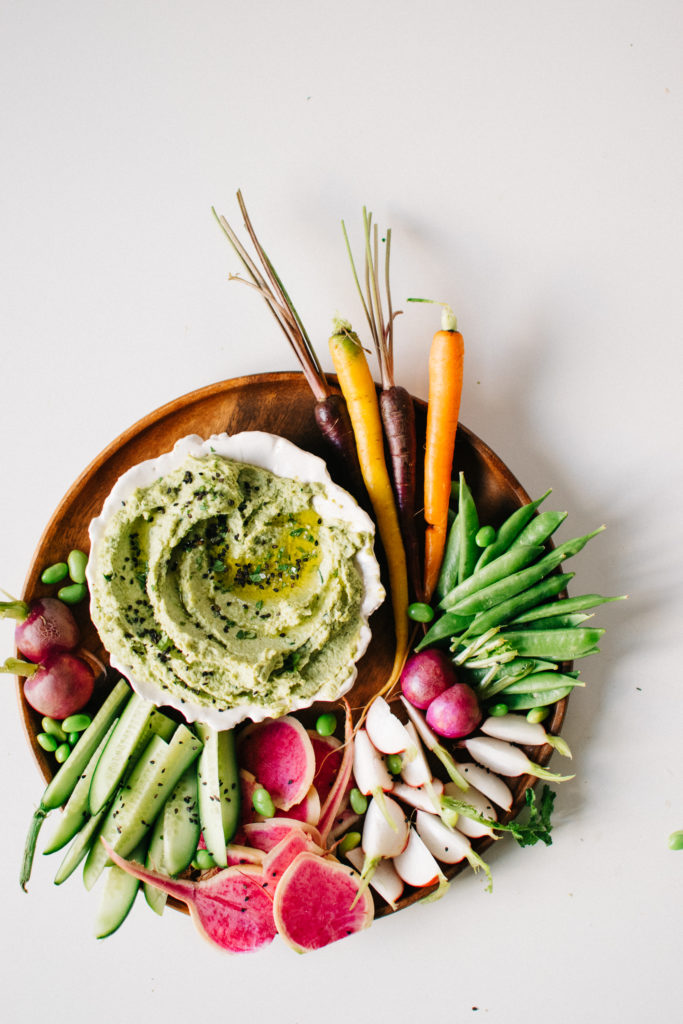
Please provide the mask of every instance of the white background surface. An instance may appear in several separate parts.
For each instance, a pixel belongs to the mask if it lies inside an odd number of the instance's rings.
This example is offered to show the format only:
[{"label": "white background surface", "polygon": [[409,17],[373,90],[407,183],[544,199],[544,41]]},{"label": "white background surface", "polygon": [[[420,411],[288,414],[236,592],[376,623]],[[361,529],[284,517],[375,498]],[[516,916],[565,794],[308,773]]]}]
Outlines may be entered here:
[{"label": "white background surface", "polygon": [[[259,955],[230,960],[200,942],[186,917],[168,912],[160,921],[141,903],[120,932],[101,944],[90,937],[97,898],[76,878],[59,890],[52,885],[53,864],[38,857],[28,896],[16,883],[25,830],[43,786],[22,735],[11,679],[1,689],[3,821],[0,973],[4,1020],[111,1024],[127,1019],[259,1021],[274,1012],[287,1024],[350,1020],[516,1023],[531,1020],[625,1022],[676,1019],[679,1003],[683,854],[667,850],[667,835],[683,825],[681,673],[681,370],[683,16],[676,0],[361,2],[39,2],[6,0],[0,7],[0,85],[4,100],[0,134],[0,334],[2,377],[0,585],[18,592],[38,537],[70,482],[111,439],[156,406],[212,380],[296,365],[260,301],[226,277],[239,268],[210,214],[212,204],[239,224],[234,195],[238,186],[326,364],[330,318],[337,310],[362,323],[338,225],[343,216],[358,236],[362,203],[393,229],[394,299],[425,294],[454,304],[468,345],[462,420],[493,447],[533,495],[552,485],[554,506],[570,509],[566,537],[608,522],[608,530],[577,558],[574,592],[630,593],[630,599],[595,616],[608,630],[600,654],[583,672],[589,684],[571,703],[565,727],[578,777],[558,794],[553,847],[523,850],[503,839],[492,855],[494,895],[485,895],[481,878],[463,874],[440,904],[414,908],[313,956],[297,957],[278,941]],[[426,395],[426,357],[435,317],[430,307],[411,307],[397,326],[397,377],[421,397]],[[1,624],[3,651],[12,653],[12,627]]]}]

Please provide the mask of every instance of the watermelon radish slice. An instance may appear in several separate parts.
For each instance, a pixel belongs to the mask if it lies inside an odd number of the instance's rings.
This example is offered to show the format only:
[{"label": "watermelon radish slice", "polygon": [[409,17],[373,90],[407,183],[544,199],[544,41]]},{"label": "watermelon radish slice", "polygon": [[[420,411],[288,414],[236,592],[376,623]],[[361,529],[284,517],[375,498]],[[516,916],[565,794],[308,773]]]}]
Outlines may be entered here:
[{"label": "watermelon radish slice", "polygon": [[243,828],[244,844],[267,853],[293,830],[302,831],[310,835],[314,842],[322,848],[322,842],[320,834],[316,827],[297,820],[285,818],[272,818],[262,821],[246,823]]},{"label": "watermelon radish slice", "polygon": [[171,878],[140,866],[119,856],[105,843],[108,855],[115,864],[143,882],[154,885],[188,905],[192,920],[200,934],[210,942],[228,952],[234,953],[254,951],[270,943],[276,934],[271,899],[263,887],[264,880],[261,868],[253,865],[222,869],[211,877],[197,882]]},{"label": "watermelon radish slice", "polygon": [[250,864],[262,866],[265,856],[264,852],[250,847],[238,844],[229,844],[226,848],[227,863],[229,867],[244,864]]},{"label": "watermelon radish slice", "polygon": [[263,865],[264,887],[272,895],[275,891],[281,877],[292,862],[301,852],[308,851],[318,854],[323,854],[322,849],[316,845],[310,835],[299,829],[294,829],[264,856]]},{"label": "watermelon radish slice", "polygon": [[356,824],[360,821],[360,815],[356,813],[348,806],[338,814],[328,834],[328,842],[330,845],[334,843],[339,839]]},{"label": "watermelon radish slice", "polygon": [[360,892],[360,878],[356,872],[335,859],[304,851],[298,855],[283,874],[276,889],[273,907],[273,915],[278,932],[286,943],[297,952],[305,952],[317,949],[368,927],[372,922],[374,915],[374,904],[369,891]]},{"label": "watermelon radish slice", "polygon": [[315,826],[319,823],[321,808],[321,801],[316,787],[312,785],[303,801],[293,806],[287,811],[276,809],[276,817],[285,817],[303,822]]},{"label": "watermelon radish slice", "polygon": [[315,771],[315,757],[311,739],[301,723],[290,715],[251,725],[242,731],[239,738],[239,762],[242,768],[253,774],[256,779],[269,793],[276,807],[285,811],[304,800],[313,782]]},{"label": "watermelon radish slice", "polygon": [[345,734],[344,739],[342,761],[332,788],[323,806],[318,826],[324,845],[326,845],[328,836],[338,814],[345,801],[352,773],[354,752],[353,731],[353,725],[349,703],[344,699],[345,711]]},{"label": "watermelon radish slice", "polygon": [[333,736],[320,736],[315,730],[309,730],[308,733],[313,747],[315,759],[315,773],[313,782],[320,796],[321,803],[323,806],[332,789],[342,763],[343,753],[341,741]]}]

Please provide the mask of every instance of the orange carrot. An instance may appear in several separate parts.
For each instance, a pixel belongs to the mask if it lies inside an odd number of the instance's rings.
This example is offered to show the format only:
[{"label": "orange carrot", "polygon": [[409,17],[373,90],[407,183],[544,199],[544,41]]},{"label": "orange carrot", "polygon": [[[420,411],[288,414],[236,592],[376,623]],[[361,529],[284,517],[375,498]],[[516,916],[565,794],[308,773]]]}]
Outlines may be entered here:
[{"label": "orange carrot", "polygon": [[396,637],[395,659],[390,679],[381,692],[393,685],[400,674],[409,648],[408,590],[406,558],[393,491],[385,460],[382,424],[375,386],[362,345],[346,321],[336,320],[334,333],[329,342],[330,350],[341,389],[346,401],[354,431],[362,474],[373,508],[379,533],[386,554]]},{"label": "orange carrot", "polygon": [[424,471],[425,539],[425,579],[424,588],[428,601],[437,585],[446,542],[453,458],[463,379],[464,344],[462,336],[457,329],[457,320],[449,306],[442,311],[442,329],[434,334],[429,359],[429,390]]}]

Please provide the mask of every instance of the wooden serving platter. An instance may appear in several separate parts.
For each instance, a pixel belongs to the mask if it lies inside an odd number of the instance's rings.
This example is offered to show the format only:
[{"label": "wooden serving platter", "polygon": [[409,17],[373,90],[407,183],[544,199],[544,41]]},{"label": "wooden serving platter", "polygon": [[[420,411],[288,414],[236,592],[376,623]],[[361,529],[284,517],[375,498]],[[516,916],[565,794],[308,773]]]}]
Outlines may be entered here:
[{"label": "wooden serving platter", "polygon": [[[144,417],[113,441],[82,473],[59,504],[39,541],[25,583],[23,596],[26,601],[53,592],[39,581],[44,567],[64,559],[73,548],[89,551],[88,528],[117,479],[133,465],[169,451],[178,439],[193,433],[205,438],[217,433],[259,430],[281,435],[306,450],[326,458],[330,455],[315,423],[313,397],[302,373],[283,372],[253,375],[221,381],[179,397]],[[458,428],[453,471],[464,470],[483,523],[500,524],[513,510],[531,499],[504,463],[483,441],[462,425]],[[390,603],[388,599],[371,620],[373,638],[366,654],[360,662],[357,682],[349,695],[350,704],[358,713],[388,677],[393,659],[394,638]],[[46,782],[55,774],[54,760],[37,744],[36,735],[41,731],[40,718],[27,704],[19,686],[18,693],[27,738]],[[73,609],[82,630],[83,646],[106,661],[106,653],[89,619],[87,601]],[[419,453],[423,450],[426,418],[426,404],[415,398]],[[567,698],[554,707],[548,726],[551,732],[559,731],[567,704]],[[518,813],[530,778],[514,780],[515,802],[511,816]],[[552,748],[534,749],[534,760],[544,764],[550,759]],[[332,476],[343,485],[343,468],[331,468]],[[402,899],[400,907],[410,904],[423,894],[415,893]],[[104,694],[100,691],[93,696],[93,706],[100,704]],[[446,870],[447,877],[456,874],[460,864]],[[377,908],[378,917],[390,910],[383,904]],[[490,841],[484,841],[476,848],[483,849]]]}]

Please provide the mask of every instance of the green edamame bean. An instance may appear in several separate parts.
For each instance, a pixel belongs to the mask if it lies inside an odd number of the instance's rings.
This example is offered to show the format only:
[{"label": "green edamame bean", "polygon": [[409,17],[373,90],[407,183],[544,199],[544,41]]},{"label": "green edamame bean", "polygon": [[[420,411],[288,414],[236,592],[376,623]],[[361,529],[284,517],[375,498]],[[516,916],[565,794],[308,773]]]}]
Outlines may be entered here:
[{"label": "green edamame bean", "polygon": [[368,805],[368,801],[365,795],[357,788],[353,788],[349,795],[349,800],[353,811],[357,814],[361,815],[365,813]]},{"label": "green edamame bean", "polygon": [[683,830],[679,830],[672,833],[669,837],[669,848],[672,850],[679,850],[683,849]]},{"label": "green edamame bean", "polygon": [[533,724],[538,724],[544,721],[548,716],[550,712],[549,707],[534,707],[528,711],[526,717],[529,722]]},{"label": "green edamame bean", "polygon": [[417,622],[428,623],[434,618],[434,611],[431,606],[423,602],[416,602],[411,604],[410,604],[407,610],[408,617]]},{"label": "green edamame bean", "polygon": [[333,735],[336,729],[337,723],[336,717],[334,713],[329,712],[320,715],[316,722],[316,731],[320,736],[327,737]]},{"label": "green edamame bean", "polygon": [[80,603],[87,595],[87,586],[83,583],[74,583],[60,588],[57,594],[58,598],[68,605],[74,605]]},{"label": "green edamame bean", "polygon": [[489,715],[496,717],[502,717],[508,713],[508,706],[504,703],[498,703],[489,708],[488,711]]},{"label": "green edamame bean", "polygon": [[77,733],[81,732],[88,728],[91,723],[91,718],[86,714],[80,713],[69,716],[63,720],[62,725],[63,730],[68,733],[74,732]]},{"label": "green edamame bean", "polygon": [[86,575],[86,569],[88,561],[88,556],[82,551],[75,549],[69,553],[67,560],[69,574],[72,581],[77,584],[81,584],[85,583]]},{"label": "green edamame bean", "polygon": [[403,760],[400,754],[391,754],[386,756],[385,761],[386,766],[389,772],[394,775],[400,774],[402,768]]},{"label": "green edamame bean", "polygon": [[53,585],[58,583],[65,579],[68,574],[68,565],[64,562],[58,562],[46,568],[41,575],[41,582],[47,585]]},{"label": "green edamame bean", "polygon": [[50,717],[43,717],[41,723],[43,732],[53,736],[61,743],[65,742],[66,738],[66,734],[60,723]]},{"label": "green edamame bean", "polygon": [[195,861],[199,870],[208,870],[215,866],[215,861],[207,849],[200,849],[196,851]]},{"label": "green edamame bean", "polygon": [[80,738],[80,732],[73,731],[69,733],[68,732],[67,741],[72,748],[74,747]]},{"label": "green edamame bean", "polygon": [[44,732],[37,734],[36,739],[41,748],[50,753],[54,752],[57,748],[59,744],[57,738],[53,735]]},{"label": "green edamame bean", "polygon": [[342,855],[349,851],[358,847],[361,842],[361,834],[358,832],[348,832],[343,838],[339,845],[339,849]]},{"label": "green edamame bean", "polygon": [[478,548],[485,548],[492,544],[496,537],[496,532],[493,526],[489,525],[481,527],[475,536],[475,542]]},{"label": "green edamame bean", "polygon": [[252,796],[252,804],[255,811],[264,818],[272,818],[275,814],[275,808],[271,796],[265,788],[259,787],[254,792]]},{"label": "green edamame bean", "polygon": [[61,764],[65,762],[68,758],[71,752],[71,749],[68,743],[65,742],[58,746],[54,753],[56,761]]}]

